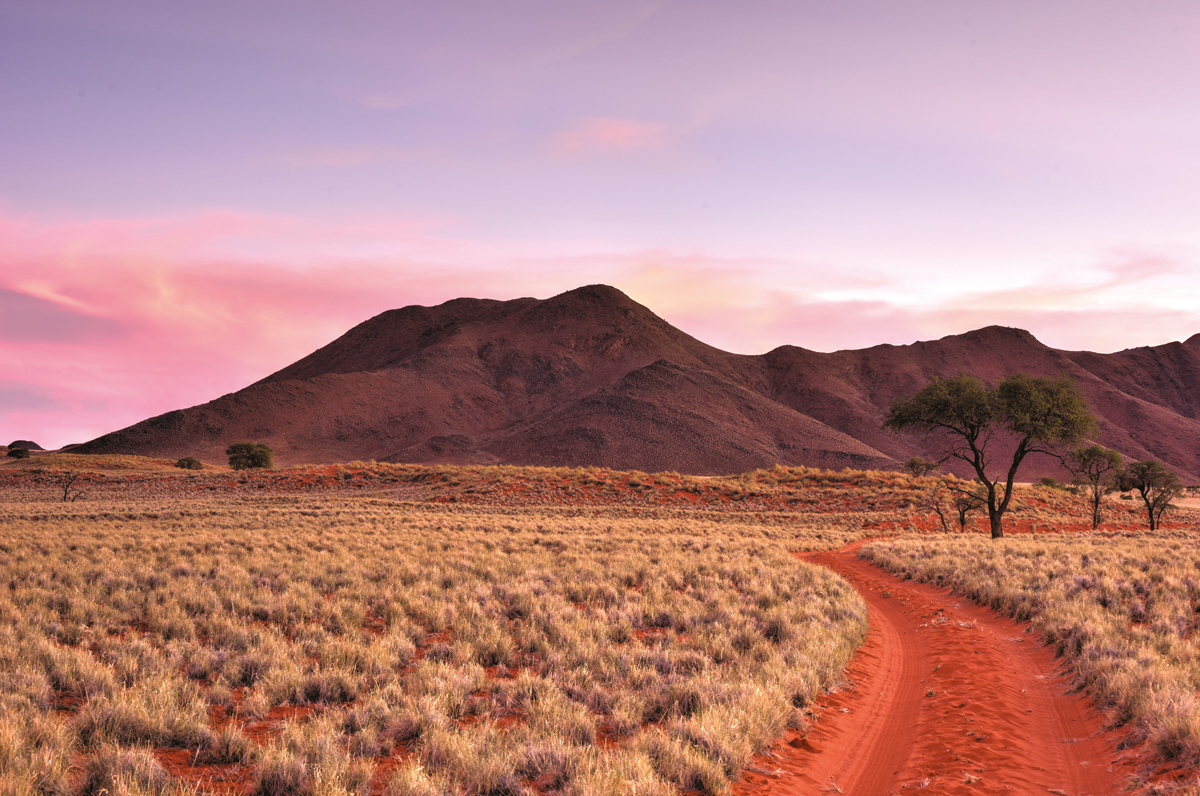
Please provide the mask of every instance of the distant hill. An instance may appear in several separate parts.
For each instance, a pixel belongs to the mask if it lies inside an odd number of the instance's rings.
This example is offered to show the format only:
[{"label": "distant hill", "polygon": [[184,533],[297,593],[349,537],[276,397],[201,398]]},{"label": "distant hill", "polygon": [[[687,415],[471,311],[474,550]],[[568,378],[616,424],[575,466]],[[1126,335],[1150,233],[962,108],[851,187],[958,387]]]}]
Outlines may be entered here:
[{"label": "distant hill", "polygon": [[20,448],[27,450],[45,450],[41,446],[34,442],[27,440],[15,440],[7,446],[9,449]]},{"label": "distant hill", "polygon": [[[782,463],[827,467],[888,468],[914,455],[933,455],[923,439],[884,432],[880,426],[893,399],[911,394],[932,379],[966,372],[991,382],[1016,371],[1034,375],[1066,374],[1076,379],[1102,421],[1098,441],[1134,458],[1158,457],[1192,482],[1200,482],[1200,334],[1184,342],[1106,354],[1052,350],[1023,330],[995,326],[927,342],[823,354],[788,345],[759,356],[734,355],[707,345],[676,329],[613,287],[587,286],[544,300],[457,299],[435,307],[412,306],[381,313],[301,360],[241,390],[204,404],[154,417],[74,448],[76,453],[119,453],[223,460],[226,445],[239,441],[266,442],[282,464],[376,459],[381,461],[602,466],[708,474],[735,472]],[[1052,462],[1031,462],[1024,476],[1056,471]]]}]

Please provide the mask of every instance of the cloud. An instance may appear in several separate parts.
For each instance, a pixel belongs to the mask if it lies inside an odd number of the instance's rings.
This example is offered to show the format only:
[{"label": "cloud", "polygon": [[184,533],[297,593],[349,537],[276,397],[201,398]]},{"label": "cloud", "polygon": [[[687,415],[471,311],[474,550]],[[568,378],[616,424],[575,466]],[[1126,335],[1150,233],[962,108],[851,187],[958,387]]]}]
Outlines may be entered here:
[{"label": "cloud", "polygon": [[287,166],[310,168],[323,168],[356,167],[370,164],[395,163],[426,159],[436,155],[435,150],[423,149],[412,149],[383,145],[363,145],[355,147],[319,147],[292,151],[279,156],[277,160]]},{"label": "cloud", "polygon": [[96,317],[65,303],[56,303],[39,297],[0,288],[0,339],[11,341],[85,342],[92,344],[109,342],[121,333],[121,325],[106,318]]},{"label": "cloud", "polygon": [[568,127],[557,132],[552,139],[552,150],[556,155],[566,157],[582,157],[607,154],[617,154],[659,149],[667,145],[667,131],[665,125],[631,119],[600,117],[593,117],[578,120]]},{"label": "cloud", "polygon": [[390,94],[370,94],[360,98],[359,103],[366,108],[373,110],[393,110],[403,108],[413,104],[413,100],[402,96]]}]

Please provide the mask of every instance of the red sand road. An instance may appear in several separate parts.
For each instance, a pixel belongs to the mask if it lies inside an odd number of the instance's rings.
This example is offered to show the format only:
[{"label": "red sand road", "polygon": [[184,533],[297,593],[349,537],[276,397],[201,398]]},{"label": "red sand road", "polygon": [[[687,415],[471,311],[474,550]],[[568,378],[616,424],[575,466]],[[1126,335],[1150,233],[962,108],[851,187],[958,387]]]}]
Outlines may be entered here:
[{"label": "red sand road", "polygon": [[1103,730],[1103,719],[1083,696],[1070,693],[1069,683],[1057,671],[1052,651],[1019,625],[956,595],[892,576],[856,557],[857,544],[843,550],[801,555],[804,559],[827,567],[849,580],[864,597],[869,607],[870,634],[849,668],[850,687],[820,699],[820,716],[804,736],[794,735],[771,756],[756,758],[756,766],[734,790],[740,796],[789,796],[840,792],[857,796],[885,796],[918,791],[922,794],[1062,794],[1092,796],[1118,793],[1132,763],[1114,766],[1116,738]]}]

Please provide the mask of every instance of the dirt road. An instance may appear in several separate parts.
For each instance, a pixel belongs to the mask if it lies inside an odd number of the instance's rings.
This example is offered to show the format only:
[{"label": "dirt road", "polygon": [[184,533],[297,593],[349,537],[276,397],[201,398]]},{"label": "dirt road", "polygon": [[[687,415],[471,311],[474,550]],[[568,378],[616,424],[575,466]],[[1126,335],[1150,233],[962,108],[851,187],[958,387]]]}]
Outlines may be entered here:
[{"label": "dirt road", "polygon": [[856,796],[887,796],[891,794],[1067,794],[1074,796],[1117,794],[1128,770],[1114,765],[1116,738],[1103,731],[1103,721],[1084,697],[1069,693],[1069,683],[1058,674],[1052,651],[1017,624],[947,592],[898,579],[857,558],[855,545],[845,550],[802,555],[804,559],[830,568],[850,581],[868,602],[871,631],[849,670],[850,687],[821,699],[819,719],[802,735],[797,734],[776,750],[776,756],[756,759],[756,766],[776,773],[749,772],[734,791],[741,796],[847,793]]}]

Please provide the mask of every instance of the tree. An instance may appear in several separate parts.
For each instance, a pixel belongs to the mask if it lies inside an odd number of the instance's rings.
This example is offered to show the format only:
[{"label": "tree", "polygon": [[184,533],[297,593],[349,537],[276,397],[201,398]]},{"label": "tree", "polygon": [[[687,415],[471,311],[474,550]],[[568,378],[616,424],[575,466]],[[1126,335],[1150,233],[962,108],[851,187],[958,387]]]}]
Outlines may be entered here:
[{"label": "tree", "polygon": [[6,456],[17,459],[23,459],[30,458],[30,452],[28,449],[20,448],[10,448],[7,452]]},{"label": "tree", "polygon": [[986,497],[978,491],[973,491],[969,492],[959,491],[955,496],[953,504],[958,517],[960,532],[965,532],[965,528],[968,514],[982,508],[986,503]]},{"label": "tree", "polygon": [[179,459],[174,465],[176,468],[192,470],[200,470],[204,467],[203,463],[191,456]]},{"label": "tree", "polygon": [[1166,469],[1160,462],[1152,460],[1134,462],[1126,466],[1118,487],[1123,491],[1137,491],[1144,501],[1148,514],[1149,528],[1152,532],[1159,527],[1162,515],[1171,508],[1173,501],[1183,494],[1183,487],[1177,474]]},{"label": "tree", "polygon": [[273,467],[273,450],[265,444],[257,443],[242,442],[233,444],[224,451],[229,458],[229,466],[235,470]]},{"label": "tree", "polygon": [[[1017,472],[1027,455],[1038,453],[1060,458],[1059,450],[1076,444],[1095,427],[1095,419],[1074,382],[1066,378],[1031,377],[1020,374],[1008,376],[992,389],[976,378],[961,373],[950,379],[936,379],[908,399],[895,401],[883,426],[897,432],[913,427],[940,434],[947,448],[940,462],[953,458],[971,465],[986,496],[992,538],[1003,537],[1002,519],[1010,504]],[[997,434],[1003,434],[1015,441],[1015,448],[1002,479],[993,479],[989,474]]]},{"label": "tree", "polygon": [[1103,497],[1117,490],[1122,474],[1122,457],[1116,451],[1094,444],[1088,447],[1072,451],[1067,458],[1066,465],[1073,475],[1073,484],[1084,488],[1088,505],[1091,511],[1093,531],[1098,528],[1102,518]]},{"label": "tree", "polygon": [[972,489],[965,486],[976,482],[958,480],[950,476],[939,480],[929,495],[929,506],[937,515],[943,530],[947,533],[951,531],[946,515],[947,507],[943,502],[943,493],[948,492],[951,497],[950,505],[957,516],[957,520],[960,532],[965,532],[968,514],[986,505],[986,496],[977,484]]},{"label": "tree", "polygon": [[926,475],[939,469],[941,463],[927,461],[923,457],[917,456],[909,459],[904,463],[904,467],[913,477],[921,477]]},{"label": "tree", "polygon": [[82,477],[80,473],[67,472],[62,474],[59,483],[63,490],[62,497],[62,502],[75,502],[84,495],[83,491],[75,486],[76,482]]}]

